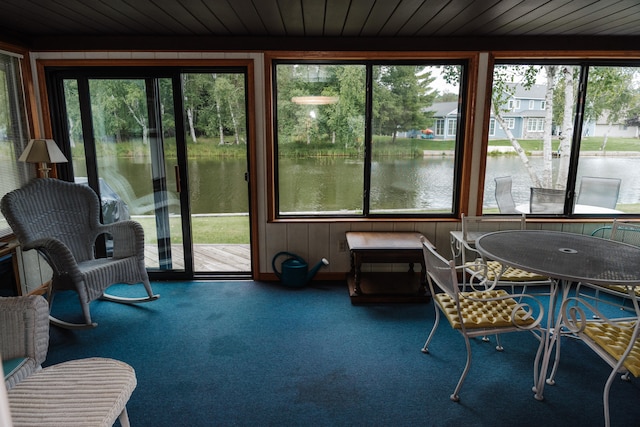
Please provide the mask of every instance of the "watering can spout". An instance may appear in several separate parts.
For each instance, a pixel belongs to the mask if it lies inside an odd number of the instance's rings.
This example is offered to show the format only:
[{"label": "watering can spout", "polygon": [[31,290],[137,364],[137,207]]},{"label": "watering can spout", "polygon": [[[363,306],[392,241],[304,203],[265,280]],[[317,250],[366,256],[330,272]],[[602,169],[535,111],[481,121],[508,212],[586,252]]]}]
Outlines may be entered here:
[{"label": "watering can spout", "polygon": [[307,276],[307,282],[310,282],[316,274],[320,268],[329,264],[329,262],[326,258],[322,258],[322,260],[317,263],[309,272]]}]

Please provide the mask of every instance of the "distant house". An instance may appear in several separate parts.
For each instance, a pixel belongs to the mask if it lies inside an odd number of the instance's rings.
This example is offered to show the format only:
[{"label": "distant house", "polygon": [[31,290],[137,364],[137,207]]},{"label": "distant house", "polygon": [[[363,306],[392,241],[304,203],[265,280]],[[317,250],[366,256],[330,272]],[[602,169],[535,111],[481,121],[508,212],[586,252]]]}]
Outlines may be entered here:
[{"label": "distant house", "polygon": [[626,138],[637,138],[639,135],[639,130],[638,126],[628,126],[624,123],[609,123],[609,116],[606,111],[597,121],[594,126],[591,127],[590,132],[586,135],[593,136],[602,136]]},{"label": "distant house", "polygon": [[[504,121],[516,139],[541,139],[544,130],[546,102],[545,97],[546,85],[534,85],[528,89],[518,85],[513,96],[503,108],[508,111],[503,114]],[[459,116],[457,102],[442,102],[433,104],[424,110],[433,117],[433,136],[437,139],[455,139]],[[617,123],[609,124],[606,112],[596,122],[586,119],[583,125],[582,132],[583,136],[602,136],[630,138],[636,138],[640,136],[640,129],[636,126],[627,126],[623,123]],[[492,111],[489,123],[489,139],[507,139],[506,132],[495,119]],[[411,137],[420,137],[420,130],[407,132],[402,136]],[[557,135],[555,127],[552,134]]]},{"label": "distant house", "polygon": [[399,133],[398,136],[410,138],[433,139],[455,139],[458,120],[458,102],[443,102],[434,104],[423,110],[435,119],[434,124],[426,129],[418,130],[411,130]]},{"label": "distant house", "polygon": [[458,102],[443,102],[441,103],[435,103],[427,109],[427,112],[432,114],[435,120],[433,125],[434,137],[437,139],[455,139],[458,120]]},{"label": "distant house", "polygon": [[[544,130],[546,104],[545,100],[546,86],[542,85],[534,85],[528,89],[521,86],[517,86],[514,95],[503,108],[509,110],[502,115],[507,126],[514,136],[519,139],[540,139]],[[492,112],[489,125],[489,138],[494,139],[506,139],[506,133],[494,118]]]},{"label": "distant house", "polygon": [[[513,98],[509,99],[503,109],[509,110],[502,116],[512,134],[518,139],[541,139],[544,129],[546,103],[545,101],[546,85],[534,85],[528,89],[517,85]],[[457,102],[435,103],[424,110],[432,115],[434,119],[434,130],[435,138],[444,139],[451,139],[455,138],[458,117]],[[507,139],[506,132],[495,119],[492,111],[489,123],[489,139]],[[594,135],[596,126],[592,123],[585,123],[582,130],[587,135]]]}]

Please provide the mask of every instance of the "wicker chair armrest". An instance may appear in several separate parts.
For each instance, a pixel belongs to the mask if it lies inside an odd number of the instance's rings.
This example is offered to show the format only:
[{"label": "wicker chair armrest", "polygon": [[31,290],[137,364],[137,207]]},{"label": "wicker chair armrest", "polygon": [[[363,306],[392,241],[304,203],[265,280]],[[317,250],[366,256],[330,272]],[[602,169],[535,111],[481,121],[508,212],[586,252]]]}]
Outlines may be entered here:
[{"label": "wicker chair armrest", "polygon": [[43,238],[23,244],[23,249],[26,250],[35,249],[42,253],[47,261],[57,274],[62,275],[68,275],[72,277],[78,277],[81,273],[77,265],[77,261],[69,248],[60,240],[52,238]]},{"label": "wicker chair armrest", "polygon": [[109,234],[113,239],[113,258],[125,258],[135,256],[142,258],[144,257],[144,231],[140,223],[132,220],[126,220],[100,226],[100,232]]},{"label": "wicker chair armrest", "polygon": [[34,359],[38,365],[45,361],[49,342],[49,309],[47,301],[41,296],[37,295],[30,296],[10,297],[0,298],[0,345],[3,361],[19,357],[28,357]]}]

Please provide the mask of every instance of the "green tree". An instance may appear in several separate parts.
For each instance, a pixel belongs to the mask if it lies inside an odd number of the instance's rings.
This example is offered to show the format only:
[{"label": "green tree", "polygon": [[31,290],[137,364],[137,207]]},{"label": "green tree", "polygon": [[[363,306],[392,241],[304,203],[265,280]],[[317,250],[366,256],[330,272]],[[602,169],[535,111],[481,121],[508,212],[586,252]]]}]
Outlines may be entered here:
[{"label": "green tree", "polygon": [[585,117],[596,122],[601,119],[605,119],[608,126],[605,132],[603,142],[600,148],[601,151],[605,151],[609,134],[614,124],[622,123],[628,117],[635,91],[632,86],[636,70],[634,68],[624,67],[607,67],[595,66],[589,68],[589,74],[587,90],[587,103],[585,107]]},{"label": "green tree", "polygon": [[140,136],[144,144],[148,143],[148,115],[146,102],[147,98],[144,80],[136,79],[95,79],[90,81],[90,90],[92,102],[92,110],[94,126],[97,135],[114,136],[117,143],[132,136]]},{"label": "green tree", "polygon": [[231,122],[229,127],[233,129],[234,143],[237,145],[242,143],[246,144],[246,127],[245,104],[245,93],[244,74],[228,74],[224,76],[228,83],[227,101],[227,105]]},{"label": "green tree", "polygon": [[63,87],[65,99],[65,104],[67,116],[67,122],[70,146],[72,147],[76,147],[76,141],[82,141],[82,130],[80,112],[77,80],[73,79],[64,80],[64,87]]},{"label": "green tree", "polygon": [[373,114],[378,123],[378,128],[383,134],[391,134],[394,143],[398,132],[425,128],[427,122],[423,109],[432,104],[436,94],[429,89],[429,85],[434,79],[427,73],[421,74],[422,67],[414,66],[395,65],[391,66],[382,66],[374,67],[374,102],[376,103]]},{"label": "green tree", "polygon": [[329,113],[328,124],[333,130],[333,135],[332,142],[339,141],[345,148],[352,147],[360,148],[364,145],[365,119],[365,67],[360,65],[351,65],[335,67],[336,76],[339,83],[339,87],[337,95],[339,100],[336,104],[328,106]]}]

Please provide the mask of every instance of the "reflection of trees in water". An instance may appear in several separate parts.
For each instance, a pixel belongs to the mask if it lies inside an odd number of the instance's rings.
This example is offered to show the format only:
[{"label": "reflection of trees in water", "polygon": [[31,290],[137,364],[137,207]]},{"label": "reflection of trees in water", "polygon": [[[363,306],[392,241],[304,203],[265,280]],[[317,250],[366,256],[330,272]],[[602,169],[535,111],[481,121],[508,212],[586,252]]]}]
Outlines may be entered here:
[{"label": "reflection of trees in water", "polygon": [[[301,161],[294,159],[281,159],[279,164],[280,176],[280,210],[288,212],[338,212],[345,209],[357,211],[362,209],[363,175],[363,162],[354,162],[353,159],[334,158],[329,168],[325,159],[308,159]],[[371,210],[392,210],[407,211],[419,209],[450,212],[452,208],[453,190],[453,157],[433,159],[387,159],[372,162],[371,201]]]},{"label": "reflection of trees in water", "polygon": [[[234,159],[189,159],[189,181],[191,214],[221,213],[241,213],[248,212],[248,188],[244,176],[247,169],[247,164],[245,159],[232,158]],[[126,158],[117,158],[117,164],[112,171],[108,172],[107,180],[118,194],[136,209],[153,209],[154,194],[151,179],[151,165],[146,163],[142,164],[135,164]],[[179,195],[175,192],[176,184],[172,169],[167,175],[167,202],[171,213],[179,213]],[[133,215],[138,213],[130,211]]]}]

